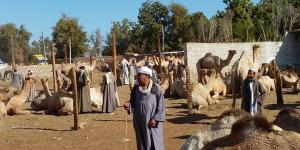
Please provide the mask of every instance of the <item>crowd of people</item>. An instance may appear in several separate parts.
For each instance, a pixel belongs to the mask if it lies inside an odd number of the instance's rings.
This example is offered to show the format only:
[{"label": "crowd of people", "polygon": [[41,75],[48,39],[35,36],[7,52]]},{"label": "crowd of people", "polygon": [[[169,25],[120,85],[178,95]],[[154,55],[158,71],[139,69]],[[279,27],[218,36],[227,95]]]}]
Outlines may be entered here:
[{"label": "crowd of people", "polygon": [[[163,134],[163,123],[165,119],[165,106],[164,97],[160,89],[160,80],[152,62],[145,63],[145,66],[137,67],[134,61],[128,64],[118,65],[119,73],[123,72],[123,84],[129,85],[131,92],[129,101],[124,104],[123,107],[128,113],[133,115],[133,124],[136,136],[137,146],[139,150],[145,149],[146,150],[156,149],[157,150],[164,149]],[[261,107],[265,98],[266,94],[263,87],[255,78],[256,73],[254,68],[250,68],[247,77],[244,81],[243,87],[242,102],[241,108],[248,112],[254,116],[261,115]],[[117,88],[117,80],[114,76],[111,70],[107,65],[103,71],[104,73],[100,90],[103,95],[102,113],[114,114],[117,108],[121,106],[118,95]],[[90,104],[91,98],[89,90],[90,80],[84,66],[81,66],[77,72],[77,80],[78,101],[77,101],[79,113],[88,113],[93,111]],[[173,75],[175,70],[177,71],[176,76],[177,79],[185,79],[185,74],[184,72],[185,68],[184,64],[179,61],[176,69],[174,63],[170,60],[168,67],[168,73]],[[31,70],[29,69],[25,78],[32,80],[26,101],[30,102],[37,96],[36,94],[35,79]],[[12,76],[11,85],[21,91],[23,84],[23,79],[22,75],[18,73],[17,69],[13,69]],[[64,76],[62,90],[67,92],[71,87],[71,81],[65,72],[61,72]]]}]

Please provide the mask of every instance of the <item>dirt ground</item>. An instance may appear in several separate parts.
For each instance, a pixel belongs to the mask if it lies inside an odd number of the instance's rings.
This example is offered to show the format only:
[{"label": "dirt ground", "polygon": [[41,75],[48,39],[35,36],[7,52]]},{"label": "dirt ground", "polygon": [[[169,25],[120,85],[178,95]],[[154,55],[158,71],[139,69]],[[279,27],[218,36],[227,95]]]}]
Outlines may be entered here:
[{"label": "dirt ground", "polygon": [[[6,117],[0,121],[0,149],[7,150],[13,149],[28,150],[50,150],[54,149],[58,150],[63,149],[69,149],[80,150],[84,149],[93,150],[121,150],[119,149],[135,150],[136,142],[132,122],[132,116],[128,116],[126,112],[120,106],[114,115],[100,113],[82,114],[79,115],[79,122],[87,122],[87,127],[83,128],[78,131],[72,131],[71,128],[73,125],[73,115],[69,116],[58,116],[35,114],[20,116],[10,116]],[[165,99],[166,107],[166,120],[164,124],[164,141],[166,150],[171,150],[180,149],[180,148],[189,136],[197,131],[207,127],[224,111],[230,109],[232,101],[230,97],[228,97],[221,100],[219,104],[210,106],[201,110],[199,114],[187,115],[186,106],[186,99]],[[290,107],[294,109],[300,109],[300,95],[284,95],[285,105],[278,107],[276,104],[276,94],[272,91],[267,97],[267,98],[263,112],[269,121],[273,121],[281,108]],[[120,98],[122,104],[129,99],[129,86],[120,86],[118,90]],[[126,118],[128,118],[128,135],[129,141],[125,143],[126,133]],[[94,81],[94,86],[99,81],[99,79]],[[240,105],[240,99],[238,99],[238,108]]]}]

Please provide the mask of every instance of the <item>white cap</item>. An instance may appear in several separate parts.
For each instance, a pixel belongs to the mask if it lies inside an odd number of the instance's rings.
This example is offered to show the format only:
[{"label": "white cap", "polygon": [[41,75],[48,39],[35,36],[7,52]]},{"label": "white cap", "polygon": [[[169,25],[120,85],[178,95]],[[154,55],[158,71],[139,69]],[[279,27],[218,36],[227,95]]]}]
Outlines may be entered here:
[{"label": "white cap", "polygon": [[151,78],[152,76],[152,70],[149,68],[145,66],[138,68],[137,71],[138,74],[148,74]]},{"label": "white cap", "polygon": [[250,67],[248,71],[251,71],[256,72],[256,69],[252,67],[251,68]]}]

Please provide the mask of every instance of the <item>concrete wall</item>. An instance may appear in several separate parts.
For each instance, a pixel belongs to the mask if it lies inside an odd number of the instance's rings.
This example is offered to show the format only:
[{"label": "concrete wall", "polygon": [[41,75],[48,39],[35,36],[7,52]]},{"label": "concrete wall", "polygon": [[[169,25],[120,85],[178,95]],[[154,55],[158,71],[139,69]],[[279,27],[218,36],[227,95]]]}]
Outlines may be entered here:
[{"label": "concrete wall", "polygon": [[[190,68],[191,76],[192,81],[196,82],[198,79],[196,65],[197,61],[203,57],[206,53],[210,52],[214,55],[221,57],[222,59],[226,59],[228,54],[228,50],[233,50],[233,49],[237,51],[237,53],[233,58],[229,66],[223,68],[222,72],[228,71],[232,69],[231,68],[233,64],[240,56],[243,50],[251,61],[253,57],[252,50],[253,45],[260,45],[260,53],[258,54],[257,61],[259,63],[268,63],[272,60],[276,58],[277,54],[280,50],[282,43],[283,42],[256,42],[250,43],[252,42],[248,43],[186,43],[185,52],[185,61],[188,67]],[[278,62],[282,63],[281,61]]]}]

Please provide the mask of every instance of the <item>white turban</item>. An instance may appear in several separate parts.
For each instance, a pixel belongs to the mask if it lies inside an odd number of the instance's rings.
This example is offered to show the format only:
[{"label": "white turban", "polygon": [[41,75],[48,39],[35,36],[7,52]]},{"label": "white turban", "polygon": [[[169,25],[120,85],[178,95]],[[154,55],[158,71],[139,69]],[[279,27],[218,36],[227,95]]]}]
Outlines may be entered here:
[{"label": "white turban", "polygon": [[248,71],[251,71],[256,72],[256,69],[252,67],[251,68],[250,67]]},{"label": "white turban", "polygon": [[146,74],[150,76],[151,78],[152,76],[152,70],[149,68],[145,66],[138,68],[137,71],[138,74]]}]

